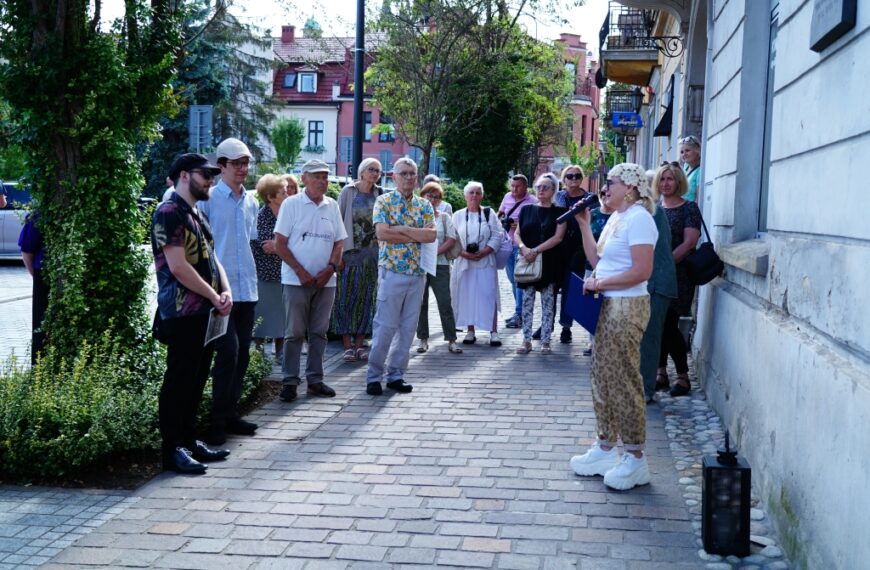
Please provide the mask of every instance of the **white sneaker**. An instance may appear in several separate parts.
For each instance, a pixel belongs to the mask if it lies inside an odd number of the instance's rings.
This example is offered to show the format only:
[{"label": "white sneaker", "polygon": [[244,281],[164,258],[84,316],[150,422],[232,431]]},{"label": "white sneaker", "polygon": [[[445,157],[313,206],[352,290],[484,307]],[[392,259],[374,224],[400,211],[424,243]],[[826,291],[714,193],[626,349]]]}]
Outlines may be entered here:
[{"label": "white sneaker", "polygon": [[490,333],[490,340],[489,344],[494,347],[498,347],[502,346],[502,343],[500,338],[497,332],[494,331]]},{"label": "white sneaker", "polygon": [[650,483],[651,478],[646,457],[636,458],[632,453],[625,453],[620,463],[604,475],[604,484],[609,487],[618,490],[627,490],[639,485],[645,485]]},{"label": "white sneaker", "polygon": [[572,457],[570,461],[571,468],[577,475],[586,476],[603,475],[618,465],[620,460],[619,454],[617,448],[613,447],[608,451],[603,450],[597,441],[585,454]]}]

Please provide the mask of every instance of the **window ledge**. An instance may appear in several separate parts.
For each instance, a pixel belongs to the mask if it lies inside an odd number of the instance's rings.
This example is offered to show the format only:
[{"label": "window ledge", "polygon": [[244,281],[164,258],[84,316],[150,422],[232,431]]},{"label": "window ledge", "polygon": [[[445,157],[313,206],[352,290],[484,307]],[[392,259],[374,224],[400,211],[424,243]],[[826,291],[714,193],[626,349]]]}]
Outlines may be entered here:
[{"label": "window ledge", "polygon": [[755,275],[764,276],[767,274],[769,258],[769,245],[766,241],[759,239],[754,239],[726,245],[720,247],[718,253],[721,259],[725,264]]}]

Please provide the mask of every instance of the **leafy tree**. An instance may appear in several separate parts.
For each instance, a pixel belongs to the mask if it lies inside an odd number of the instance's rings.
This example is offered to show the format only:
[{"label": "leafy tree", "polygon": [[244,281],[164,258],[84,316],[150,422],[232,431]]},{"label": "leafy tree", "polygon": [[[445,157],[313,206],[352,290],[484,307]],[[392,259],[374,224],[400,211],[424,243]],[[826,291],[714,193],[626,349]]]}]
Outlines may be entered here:
[{"label": "leafy tree", "polygon": [[60,2],[56,0],[6,0],[0,4],[0,92],[12,109],[12,118],[20,127],[16,142],[28,150],[33,195],[47,249],[46,270],[51,290],[46,325],[48,341],[61,356],[75,354],[87,339],[96,339],[109,330],[122,346],[134,347],[143,344],[145,317],[144,285],[150,256],[134,245],[142,241],[136,200],[143,184],[136,150],[142,141],[158,136],[157,120],[172,107],[170,84],[181,40],[178,27],[180,16],[172,0],[126,0],[126,14],[111,32],[103,31],[100,19],[100,0],[89,13],[89,2]]},{"label": "leafy tree", "polygon": [[[547,144],[565,141],[561,129],[568,110],[569,93],[564,79],[565,74],[559,54],[552,46],[538,42],[509,23],[494,20],[479,33],[486,41],[487,50],[480,61],[479,70],[471,82],[457,89],[446,112],[448,117],[455,116],[469,125],[460,135],[448,134],[441,139],[441,149],[451,175],[460,178],[473,178],[483,182],[489,193],[500,194],[504,189],[509,171],[516,170],[532,175],[537,165],[538,148]],[[469,109],[463,105],[463,93],[475,91],[486,103],[477,109]]]},{"label": "leafy tree", "polygon": [[271,141],[275,149],[277,162],[286,167],[293,167],[301,153],[302,143],[305,136],[305,128],[301,120],[295,119],[279,119],[270,131],[271,137]]},{"label": "leafy tree", "polygon": [[11,119],[11,110],[8,104],[0,97],[0,180],[18,179],[26,175],[26,154],[23,148],[14,142],[19,128]]},{"label": "leafy tree", "polygon": [[214,126],[210,144],[202,150],[206,152],[224,138],[235,137],[245,141],[258,161],[264,156],[260,141],[269,140],[269,126],[275,118],[271,103],[265,96],[269,85],[256,78],[257,73],[271,69],[271,61],[266,57],[253,52],[271,48],[271,42],[263,37],[260,30],[243,23],[227,11],[227,0],[219,0],[214,8],[208,0],[192,0],[187,6],[183,26],[184,53],[179,62],[178,74],[171,84],[179,106],[161,119],[161,139],[148,148],[144,169],[147,182],[146,194],[153,196],[162,195],[169,166],[178,154],[191,151],[189,140],[190,105],[212,105]]}]

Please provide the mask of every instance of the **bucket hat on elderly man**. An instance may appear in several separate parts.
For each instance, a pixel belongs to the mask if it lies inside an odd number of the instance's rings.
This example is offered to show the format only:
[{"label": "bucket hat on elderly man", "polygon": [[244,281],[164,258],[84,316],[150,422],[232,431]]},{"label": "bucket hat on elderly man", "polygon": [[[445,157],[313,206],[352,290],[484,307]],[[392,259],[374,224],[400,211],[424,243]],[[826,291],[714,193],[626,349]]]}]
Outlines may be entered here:
[{"label": "bucket hat on elderly man", "polygon": [[324,172],[329,173],[330,171],[329,165],[323,161],[318,159],[313,159],[306,162],[302,167],[302,173],[315,173]]}]

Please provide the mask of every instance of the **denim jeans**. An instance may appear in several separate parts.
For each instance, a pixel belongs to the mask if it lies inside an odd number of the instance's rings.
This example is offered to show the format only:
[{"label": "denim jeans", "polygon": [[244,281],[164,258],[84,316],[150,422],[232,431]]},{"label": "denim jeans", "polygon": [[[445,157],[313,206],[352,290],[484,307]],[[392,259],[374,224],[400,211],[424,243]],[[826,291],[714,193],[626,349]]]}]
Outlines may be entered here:
[{"label": "denim jeans", "polygon": [[519,249],[520,248],[514,247],[511,255],[508,259],[505,269],[508,279],[511,285],[513,294],[515,301],[515,308],[514,315],[521,316],[522,314],[522,308],[523,290],[517,287],[514,277],[514,272],[518,255]]}]

